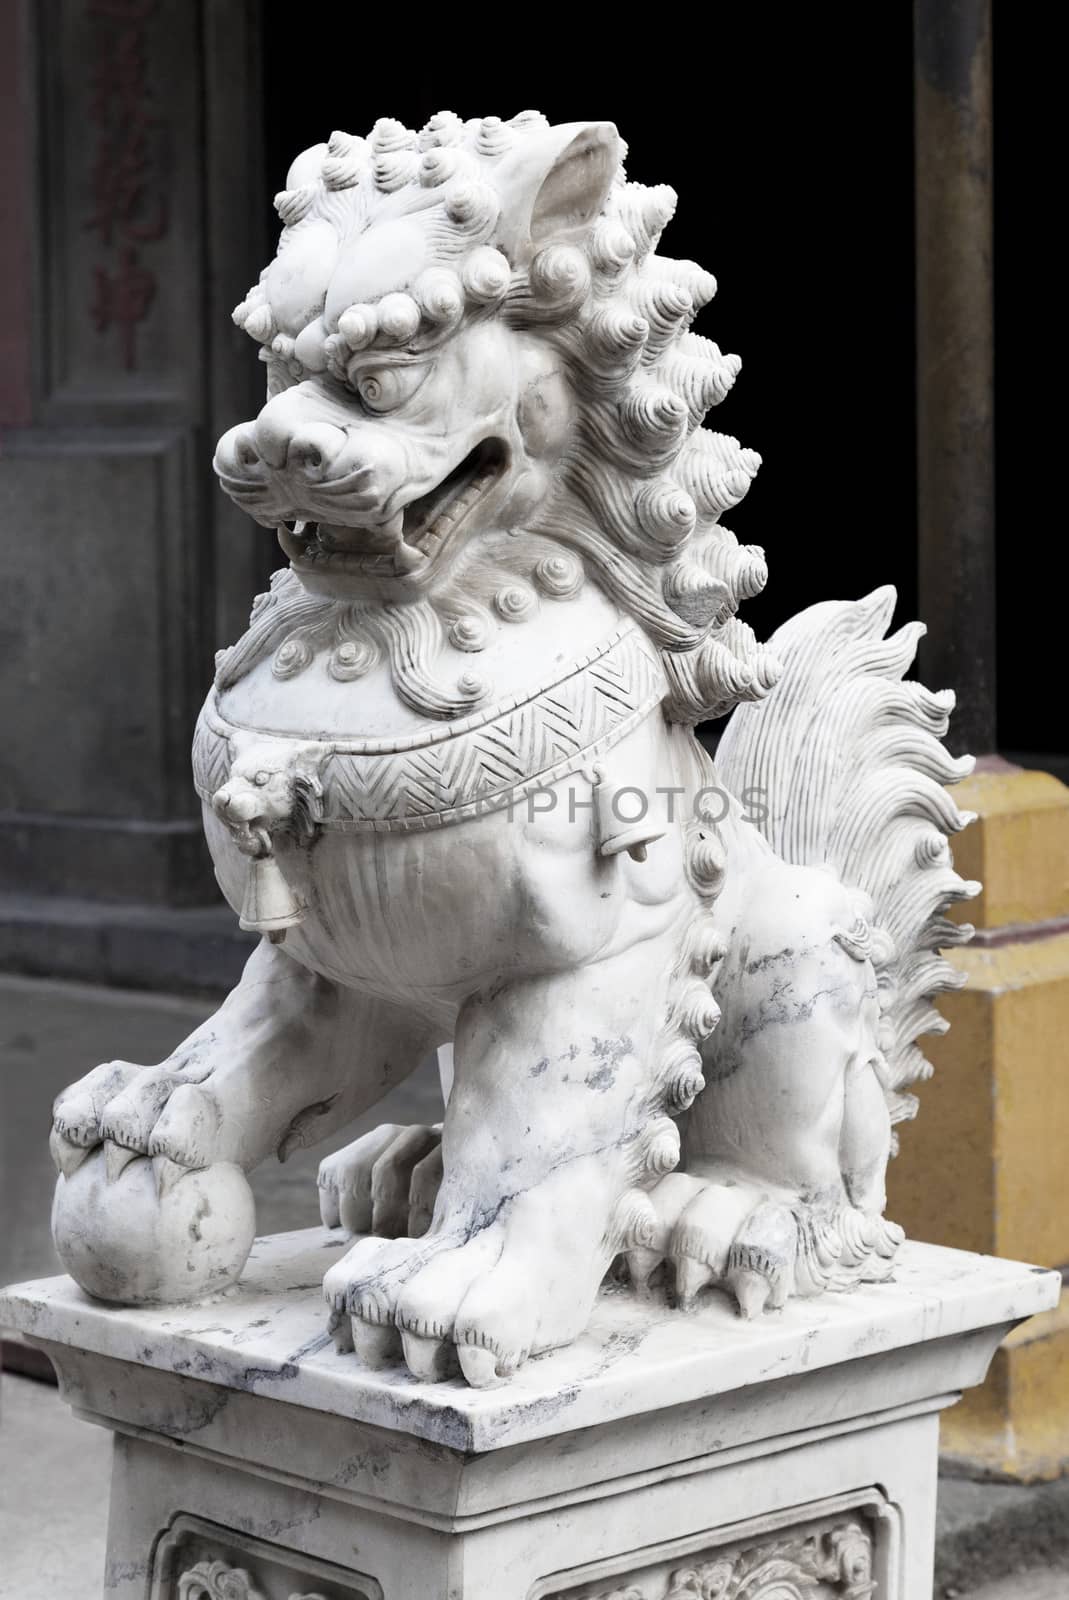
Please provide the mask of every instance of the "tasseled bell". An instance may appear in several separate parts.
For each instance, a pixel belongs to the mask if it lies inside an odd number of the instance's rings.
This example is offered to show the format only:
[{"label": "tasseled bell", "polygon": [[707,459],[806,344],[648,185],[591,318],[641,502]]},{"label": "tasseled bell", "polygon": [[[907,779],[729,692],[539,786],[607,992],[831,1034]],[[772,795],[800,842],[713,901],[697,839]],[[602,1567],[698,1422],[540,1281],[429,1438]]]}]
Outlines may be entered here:
[{"label": "tasseled bell", "polygon": [[601,775],[596,784],[594,795],[600,855],[612,856],[625,851],[636,861],[641,862],[647,858],[647,845],[664,836],[666,829],[648,815],[648,796],[635,785],[616,785]]},{"label": "tasseled bell", "polygon": [[285,937],[287,929],[303,921],[307,908],[297,897],[282,872],[274,855],[267,854],[251,859],[248,864],[245,892],[240,918],[240,927],[245,930],[265,934],[272,943],[280,943]]}]

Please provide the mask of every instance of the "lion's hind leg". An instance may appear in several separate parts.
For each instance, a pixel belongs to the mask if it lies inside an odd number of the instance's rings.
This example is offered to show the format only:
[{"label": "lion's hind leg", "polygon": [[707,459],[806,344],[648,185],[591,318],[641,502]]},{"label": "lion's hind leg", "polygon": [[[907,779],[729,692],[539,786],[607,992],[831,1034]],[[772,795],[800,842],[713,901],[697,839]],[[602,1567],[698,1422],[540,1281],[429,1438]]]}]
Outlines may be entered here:
[{"label": "lion's hind leg", "polygon": [[744,1316],[751,1318],[767,1306],[781,1306],[793,1290],[797,1232],[791,1195],[773,1196],[766,1185],[711,1171],[676,1173],[660,1181],[649,1195],[656,1219],[647,1243],[627,1252],[628,1273],[637,1292],[644,1298],[651,1292],[651,1281],[659,1274],[662,1289],[683,1310],[693,1309],[705,1288],[723,1289],[735,1300]]},{"label": "lion's hind leg", "polygon": [[888,1107],[879,1079],[880,1002],[873,954],[879,953],[864,918],[865,903],[825,870],[788,865],[768,854],[728,889],[714,911],[727,947],[715,981],[724,1016],[703,1050],[706,1087],[690,1113],[686,1172],[704,1183],[662,1238],[682,1302],[690,1303],[705,1286],[725,1289],[749,1318],[789,1297],[888,1276],[901,1233],[882,1218],[884,1176],[891,1145]]}]

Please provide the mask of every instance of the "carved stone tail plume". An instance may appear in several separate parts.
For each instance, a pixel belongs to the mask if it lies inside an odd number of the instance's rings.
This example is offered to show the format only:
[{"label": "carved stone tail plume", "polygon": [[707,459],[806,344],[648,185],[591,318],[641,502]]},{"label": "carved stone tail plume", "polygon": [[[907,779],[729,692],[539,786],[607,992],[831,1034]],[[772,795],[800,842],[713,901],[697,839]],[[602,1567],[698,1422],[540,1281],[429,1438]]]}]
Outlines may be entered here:
[{"label": "carved stone tail plume", "polygon": [[947,1025],[930,1002],[938,993],[959,987],[964,979],[939,953],[941,948],[966,943],[974,930],[943,915],[950,904],[976,896],[981,886],[955,874],[947,839],[974,819],[958,810],[945,787],[970,774],[972,757],[952,758],[940,742],[947,730],[955,696],[905,680],[924,626],[912,622],[885,638],[897,596],[889,585],[856,602],[827,602],[812,606],[783,625],[768,643],[784,671],[774,696],[761,706],[739,706],[728,725],[716,755],[719,776],[737,794],[749,786],[761,790],[768,810],[760,829],[780,857],[795,864],[830,865],[845,884],[866,891],[873,904],[871,944],[879,975],[882,1013],[880,1043],[886,1065],[884,1086],[893,1122],[914,1117],[918,1103],[907,1086],[931,1075],[931,1067],[915,1042],[922,1034],[945,1032]]}]

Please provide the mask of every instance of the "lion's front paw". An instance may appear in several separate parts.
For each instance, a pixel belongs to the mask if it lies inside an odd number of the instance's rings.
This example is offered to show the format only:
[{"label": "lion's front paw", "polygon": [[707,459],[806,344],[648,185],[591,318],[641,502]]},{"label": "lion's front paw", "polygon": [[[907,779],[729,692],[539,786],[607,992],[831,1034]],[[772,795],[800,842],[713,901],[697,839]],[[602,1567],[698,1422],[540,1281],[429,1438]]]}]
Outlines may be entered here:
[{"label": "lion's front paw", "polygon": [[124,1061],[105,1062],[60,1094],[55,1102],[50,1147],[59,1173],[52,1212],[53,1240],[63,1264],[85,1291],[101,1299],[132,1304],[198,1299],[237,1280],[256,1234],[253,1196],[241,1168],[222,1144],[223,1108],[212,1087],[211,1063],[202,1055],[147,1067]]},{"label": "lion's front paw", "polygon": [[492,1387],[510,1378],[532,1355],[572,1342],[584,1328],[607,1265],[627,1238],[648,1221],[644,1196],[636,1192],[602,1214],[592,1204],[586,1215],[538,1189],[499,1202],[488,1221],[474,1230],[447,1227],[418,1239],[361,1239],[327,1274],[323,1282],[336,1344],[375,1366],[404,1362],[414,1375],[430,1382],[460,1374],[474,1387]]},{"label": "lion's front paw", "polygon": [[327,1228],[343,1227],[349,1234],[373,1234],[387,1238],[423,1236],[429,1226],[442,1175],[441,1126],[384,1124],[325,1159],[320,1165],[318,1177],[321,1219]]},{"label": "lion's front paw", "polygon": [[540,1314],[548,1309],[530,1268],[524,1272],[521,1258],[507,1248],[507,1229],[494,1223],[468,1240],[440,1237],[421,1240],[361,1240],[326,1274],[324,1292],[332,1311],[331,1323],[339,1349],[352,1349],[370,1367],[404,1362],[415,1376],[432,1382],[462,1374],[473,1387],[495,1386],[513,1374],[535,1350],[568,1341],[579,1329],[542,1330]]},{"label": "lion's front paw", "polygon": [[146,1067],[123,1061],[106,1062],[61,1093],[54,1104],[50,1146],[57,1169],[69,1180],[92,1150],[103,1145],[105,1175],[112,1182],[138,1157],[149,1156],[160,1193],[190,1169],[207,1167],[219,1158],[217,1143],[222,1119],[220,1108],[209,1084],[210,1066],[199,1059],[188,1064]]}]

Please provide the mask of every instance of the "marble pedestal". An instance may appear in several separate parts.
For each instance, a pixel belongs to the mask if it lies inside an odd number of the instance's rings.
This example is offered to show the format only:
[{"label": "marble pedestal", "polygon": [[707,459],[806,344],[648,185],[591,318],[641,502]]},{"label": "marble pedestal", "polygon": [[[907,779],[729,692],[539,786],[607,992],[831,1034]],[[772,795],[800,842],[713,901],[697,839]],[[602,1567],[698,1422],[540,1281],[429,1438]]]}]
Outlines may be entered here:
[{"label": "marble pedestal", "polygon": [[589,1332],[572,1348],[531,1362],[508,1387],[477,1393],[458,1382],[422,1385],[401,1369],[374,1373],[334,1351],[325,1333],[320,1277],[344,1245],[337,1235],[313,1229],[258,1240],[240,1286],[198,1306],[129,1311],[93,1303],[66,1277],[17,1286],[0,1298],[0,1322],[18,1328],[52,1357],[71,1405],[115,1433],[106,1594],[118,1600],[649,1600],[929,1600],[931,1580],[939,1412],[983,1378],[996,1344],[1015,1322],[1056,1303],[1058,1275],[1010,1262],[917,1244],[905,1245],[894,1283],[790,1305],[754,1324],[744,1324],[718,1294],[691,1315],[637,1303],[630,1291],[603,1291]]}]

